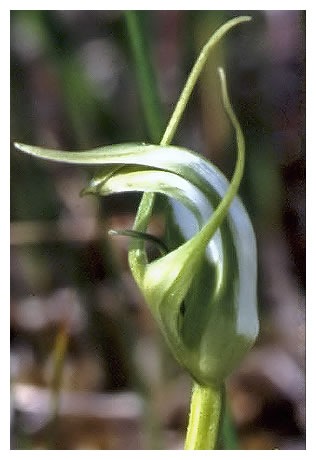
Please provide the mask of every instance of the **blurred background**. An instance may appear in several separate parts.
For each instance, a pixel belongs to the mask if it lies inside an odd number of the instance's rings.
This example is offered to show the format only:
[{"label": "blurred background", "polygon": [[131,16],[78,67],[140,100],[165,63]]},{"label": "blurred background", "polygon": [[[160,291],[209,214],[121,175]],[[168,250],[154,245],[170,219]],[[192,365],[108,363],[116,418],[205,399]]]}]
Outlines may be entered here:
[{"label": "blurred background", "polygon": [[[11,449],[183,449],[192,380],[172,358],[131,276],[127,262],[127,237],[107,237],[107,229],[131,229],[140,194],[127,194],[99,199],[90,196],[79,199],[79,193],[95,169],[40,161],[17,152],[11,147]],[[251,14],[254,21],[239,26],[228,34],[212,54],[191,98],[174,140],[175,144],[188,147],[206,156],[230,177],[235,163],[233,136],[221,104],[216,67],[225,66],[233,104],[245,133],[247,149],[246,170],[240,193],[254,224],[258,243],[260,336],[254,348],[227,382],[227,392],[233,426],[234,449],[305,449],[305,12],[291,11],[140,11],[137,16],[158,89],[155,103],[156,133],[162,133],[189,72],[202,46],[219,25],[240,14]],[[124,11],[11,11],[11,140],[53,148],[76,150],[129,141],[158,141],[148,127],[142,104],[143,91]],[[164,229],[159,214],[152,219],[150,231],[158,236]]]}]

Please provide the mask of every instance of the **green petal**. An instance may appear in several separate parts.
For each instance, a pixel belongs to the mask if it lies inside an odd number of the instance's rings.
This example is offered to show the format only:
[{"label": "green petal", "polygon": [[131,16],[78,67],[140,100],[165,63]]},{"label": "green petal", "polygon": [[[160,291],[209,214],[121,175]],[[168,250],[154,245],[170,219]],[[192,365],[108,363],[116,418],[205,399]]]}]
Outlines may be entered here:
[{"label": "green petal", "polygon": [[196,187],[188,181],[177,175],[163,170],[151,169],[141,169],[133,167],[123,167],[114,173],[100,184],[95,186],[89,185],[86,190],[101,195],[109,195],[115,193],[134,191],[149,192],[155,192],[163,194],[180,201],[185,206],[194,214],[201,228],[211,215],[211,208],[207,199],[203,193]]}]

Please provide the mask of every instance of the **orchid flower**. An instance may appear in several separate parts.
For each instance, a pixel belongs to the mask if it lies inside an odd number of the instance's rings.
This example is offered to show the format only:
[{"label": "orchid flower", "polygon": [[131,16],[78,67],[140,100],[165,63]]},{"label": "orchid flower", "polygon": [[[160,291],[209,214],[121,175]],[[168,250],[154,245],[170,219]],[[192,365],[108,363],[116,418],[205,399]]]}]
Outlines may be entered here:
[{"label": "orchid flower", "polygon": [[[219,388],[227,377],[238,365],[253,344],[258,334],[257,298],[256,290],[257,276],[256,243],[253,229],[245,207],[237,195],[244,168],[245,156],[245,142],[240,125],[229,100],[224,70],[220,67],[219,74],[223,106],[235,132],[237,149],[237,159],[234,173],[230,184],[217,167],[200,155],[186,148],[168,145],[180,118],[173,115],[160,145],[140,143],[130,143],[107,146],[85,151],[74,152],[48,149],[16,143],[15,148],[39,158],[67,163],[99,166],[98,171],[81,194],[93,193],[100,196],[137,191],[145,193],[137,214],[133,230],[113,233],[130,235],[129,264],[133,275],[174,357],[189,372],[200,389],[200,398],[205,388]],[[157,192],[166,196],[164,211],[165,225],[165,234],[162,241],[146,233],[154,208],[154,196]],[[200,67],[198,72],[189,74],[190,90],[186,92],[187,84],[178,103],[178,112],[182,112],[209,51],[205,47],[198,60]],[[148,260],[145,244],[147,238],[160,245],[161,256],[152,261]],[[208,43],[212,45],[231,27],[250,18],[236,18],[220,28]],[[191,410],[195,407],[193,398]]]}]

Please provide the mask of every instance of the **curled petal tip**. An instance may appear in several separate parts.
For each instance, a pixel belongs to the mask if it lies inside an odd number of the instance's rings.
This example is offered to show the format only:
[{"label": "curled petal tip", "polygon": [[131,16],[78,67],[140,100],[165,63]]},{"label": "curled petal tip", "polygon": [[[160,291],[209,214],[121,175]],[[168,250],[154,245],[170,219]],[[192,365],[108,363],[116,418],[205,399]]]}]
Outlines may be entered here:
[{"label": "curled petal tip", "polygon": [[13,144],[16,149],[19,150],[23,150],[23,148],[24,144],[18,142],[14,142]]},{"label": "curled petal tip", "polygon": [[241,16],[231,19],[233,20],[237,20],[239,22],[245,22],[250,21],[254,18],[252,16],[248,15],[243,15],[245,16]]}]

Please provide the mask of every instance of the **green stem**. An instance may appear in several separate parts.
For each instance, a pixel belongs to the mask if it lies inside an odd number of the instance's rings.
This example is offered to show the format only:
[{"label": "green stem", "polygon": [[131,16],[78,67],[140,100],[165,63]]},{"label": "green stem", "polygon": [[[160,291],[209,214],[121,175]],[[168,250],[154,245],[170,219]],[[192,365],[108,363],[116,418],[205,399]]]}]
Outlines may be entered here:
[{"label": "green stem", "polygon": [[217,441],[222,402],[222,389],[218,387],[214,387],[202,386],[195,381],[193,387],[189,419],[185,444],[185,450],[214,450],[216,446]]},{"label": "green stem", "polygon": [[133,56],[135,63],[135,69],[137,73],[145,119],[150,135],[151,141],[157,144],[161,136],[162,130],[162,121],[160,103],[157,88],[151,63],[149,60],[150,53],[147,52],[145,42],[142,37],[140,19],[137,11],[126,11],[125,15]]}]

